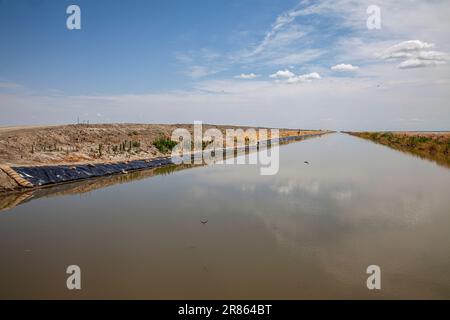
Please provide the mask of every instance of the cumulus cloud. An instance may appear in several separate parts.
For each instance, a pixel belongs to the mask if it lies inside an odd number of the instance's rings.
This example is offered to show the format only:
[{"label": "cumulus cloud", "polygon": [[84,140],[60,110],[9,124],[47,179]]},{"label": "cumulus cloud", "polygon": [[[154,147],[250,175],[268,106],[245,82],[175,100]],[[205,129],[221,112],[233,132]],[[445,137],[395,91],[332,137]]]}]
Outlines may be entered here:
[{"label": "cumulus cloud", "polygon": [[382,57],[385,59],[395,59],[404,56],[404,55],[409,56],[413,52],[418,52],[429,49],[434,48],[435,45],[432,43],[423,42],[419,40],[410,40],[408,41],[404,41],[395,45],[390,47],[382,52]]},{"label": "cumulus cloud", "polygon": [[396,66],[400,69],[418,68],[446,64],[449,59],[449,55],[447,53],[431,50],[436,45],[432,43],[423,42],[419,40],[410,40],[399,43],[384,50],[380,55],[381,58],[389,61],[404,60]]},{"label": "cumulus cloud", "polygon": [[235,76],[235,78],[240,79],[253,79],[259,76],[255,75],[257,74],[252,73],[246,74],[242,73],[242,74]]},{"label": "cumulus cloud", "polygon": [[270,78],[281,79],[291,78],[295,76],[295,74],[290,71],[286,69],[287,70],[280,70],[273,74],[272,74],[269,76]]},{"label": "cumulus cloud", "polygon": [[333,67],[332,65],[331,70],[338,72],[344,72],[355,71],[359,69],[359,67],[358,66],[354,66],[350,64],[339,64],[334,66]]},{"label": "cumulus cloud", "polygon": [[322,78],[321,77],[317,72],[312,72],[314,73],[310,73],[296,76],[290,78],[285,82],[290,83],[301,83],[310,82],[314,80],[318,80]]},{"label": "cumulus cloud", "polygon": [[321,76],[316,72],[305,74],[300,75],[296,75],[292,72],[286,69],[287,70],[280,70],[275,73],[270,75],[269,77],[272,78],[277,79],[278,82],[290,83],[290,84],[294,83],[298,83],[311,82],[311,81],[321,79]]}]

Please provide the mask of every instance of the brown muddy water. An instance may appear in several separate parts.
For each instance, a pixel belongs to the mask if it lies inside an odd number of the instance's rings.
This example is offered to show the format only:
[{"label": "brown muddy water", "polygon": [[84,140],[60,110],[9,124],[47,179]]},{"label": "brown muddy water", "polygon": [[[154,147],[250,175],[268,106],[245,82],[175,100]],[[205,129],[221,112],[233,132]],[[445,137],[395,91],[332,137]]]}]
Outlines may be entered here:
[{"label": "brown muddy water", "polygon": [[[71,298],[212,299],[220,298],[271,299],[340,298],[345,299],[450,298],[450,170],[431,162],[354,137],[342,134],[332,134],[280,147],[280,170],[276,176],[261,176],[256,165],[216,165],[174,171],[170,174],[158,175],[140,173],[115,183],[108,180],[100,188],[83,185],[72,188],[70,193],[58,190],[48,193],[0,213],[0,298]],[[81,267],[81,290],[69,291],[66,287],[66,267],[74,264]],[[369,291],[366,286],[366,267],[374,264],[381,267],[381,290]]]}]

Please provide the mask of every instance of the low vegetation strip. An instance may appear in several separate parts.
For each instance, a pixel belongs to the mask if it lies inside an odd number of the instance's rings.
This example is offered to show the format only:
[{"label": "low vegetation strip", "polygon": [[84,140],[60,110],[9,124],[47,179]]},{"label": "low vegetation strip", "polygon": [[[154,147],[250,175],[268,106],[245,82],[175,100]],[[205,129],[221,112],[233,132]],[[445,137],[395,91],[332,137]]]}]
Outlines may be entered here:
[{"label": "low vegetation strip", "polygon": [[416,155],[420,157],[432,160],[444,166],[450,167],[450,132],[347,132],[348,134],[373,141],[393,148],[402,151],[408,152]]}]

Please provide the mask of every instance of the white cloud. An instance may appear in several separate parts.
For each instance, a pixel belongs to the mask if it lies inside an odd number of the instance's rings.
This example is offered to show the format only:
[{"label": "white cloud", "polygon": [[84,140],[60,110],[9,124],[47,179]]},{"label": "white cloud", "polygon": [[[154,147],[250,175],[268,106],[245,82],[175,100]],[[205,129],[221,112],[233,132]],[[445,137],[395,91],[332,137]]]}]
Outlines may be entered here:
[{"label": "white cloud", "polygon": [[287,78],[291,78],[295,76],[295,74],[290,71],[286,69],[287,70],[280,70],[275,73],[270,75],[269,77],[272,78],[278,79]]},{"label": "white cloud", "polygon": [[314,73],[303,74],[305,75],[300,75],[289,78],[286,82],[289,83],[299,83],[310,82],[314,80],[318,80],[322,78],[321,77],[317,72],[312,72]]},{"label": "white cloud", "polygon": [[240,79],[253,79],[259,77],[256,74],[252,73],[246,74],[242,73],[242,74],[235,76],[235,78]]},{"label": "white cloud", "polygon": [[442,64],[446,64],[445,63],[444,61],[426,60],[414,59],[410,59],[400,63],[397,67],[400,69],[405,69],[420,68],[430,66],[434,66]]},{"label": "white cloud", "polygon": [[305,31],[299,29],[298,26],[294,26],[290,25],[295,19],[295,15],[291,14],[295,11],[292,10],[277,17],[276,21],[272,25],[271,29],[266,33],[264,38],[260,44],[252,51],[250,55],[256,55],[261,53],[269,47],[278,46],[288,44],[306,35]]},{"label": "white cloud", "polygon": [[435,44],[431,43],[423,42],[419,40],[410,40],[399,43],[388,48],[381,53],[380,57],[388,61],[395,60],[405,60],[396,66],[400,69],[422,68],[425,67],[446,64],[449,59],[449,55],[446,53],[437,51],[429,50],[435,47]]},{"label": "white cloud", "polygon": [[270,75],[269,77],[271,78],[278,79],[275,81],[279,82],[292,84],[293,83],[297,83],[312,82],[310,81],[321,79],[321,76],[316,72],[300,75],[296,75],[292,72],[290,70],[284,69],[286,70],[280,70],[275,73]]},{"label": "white cloud", "polygon": [[449,56],[447,53],[435,51],[422,51],[424,52],[419,52],[418,58],[422,60],[428,60],[441,61],[445,61],[449,60]]},{"label": "white cloud", "polygon": [[301,21],[294,21],[301,11],[297,10],[300,4],[293,9],[283,13],[278,16],[267,31],[262,39],[255,44],[253,38],[248,47],[235,55],[235,61],[256,64],[261,64],[267,66],[297,64],[304,63],[316,59],[327,51],[323,50],[315,49],[311,46],[307,44],[307,40],[315,30],[313,26],[306,24],[302,24]]},{"label": "white cloud", "polygon": [[432,43],[423,42],[419,40],[411,40],[402,42],[390,47],[382,52],[381,57],[384,59],[395,59],[399,58],[408,57],[414,52],[419,52],[428,49],[434,48],[435,45]]},{"label": "white cloud", "polygon": [[338,72],[344,72],[355,71],[359,69],[359,67],[358,66],[354,66],[350,64],[339,64],[334,66],[333,67],[332,65],[331,70]]}]

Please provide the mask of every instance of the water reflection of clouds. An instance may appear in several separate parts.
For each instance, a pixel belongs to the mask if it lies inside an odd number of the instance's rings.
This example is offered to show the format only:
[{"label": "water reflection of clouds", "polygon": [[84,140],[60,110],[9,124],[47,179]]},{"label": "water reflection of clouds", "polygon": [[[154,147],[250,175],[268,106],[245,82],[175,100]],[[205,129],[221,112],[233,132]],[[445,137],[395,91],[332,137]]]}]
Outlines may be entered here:
[{"label": "water reflection of clouds", "polygon": [[[334,175],[323,175],[313,170],[300,172],[295,170],[296,166],[291,165],[290,170],[285,170],[272,177],[261,177],[257,172],[244,167],[223,167],[218,171],[210,170],[197,177],[199,184],[204,185],[205,193],[215,188],[230,190],[242,194],[242,201],[253,208],[268,219],[280,219],[284,214],[288,214],[287,220],[292,220],[294,215],[304,217],[311,214],[325,215],[331,224],[346,226],[342,229],[355,228],[367,228],[372,229],[381,226],[392,228],[397,227],[409,227],[424,219],[432,210],[429,203],[433,201],[428,195],[417,198],[416,193],[403,192],[402,184],[393,192],[391,186],[383,184],[383,180],[377,181],[358,173],[353,177],[354,181],[348,182],[345,176],[335,171]],[[265,209],[280,213],[275,216],[268,214]],[[310,223],[321,223],[317,218]],[[282,231],[277,229],[277,239]],[[288,230],[286,234],[293,234]],[[291,227],[289,223],[284,224]],[[270,196],[271,193],[277,196]]]},{"label": "water reflection of clouds", "polygon": [[353,200],[352,199],[352,191],[348,190],[340,190],[332,192],[331,193],[331,197],[337,201],[337,202],[342,203]]},{"label": "water reflection of clouds", "polygon": [[255,185],[243,184],[240,185],[240,190],[243,192],[250,192],[250,193],[255,191],[256,187]]},{"label": "water reflection of clouds", "polygon": [[293,194],[300,192],[306,192],[312,194],[318,194],[320,187],[320,180],[290,179],[286,182],[280,183],[270,186],[270,189],[277,193],[286,195]]}]

